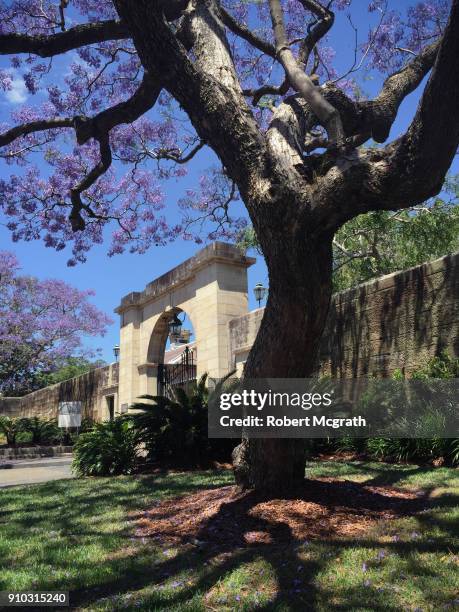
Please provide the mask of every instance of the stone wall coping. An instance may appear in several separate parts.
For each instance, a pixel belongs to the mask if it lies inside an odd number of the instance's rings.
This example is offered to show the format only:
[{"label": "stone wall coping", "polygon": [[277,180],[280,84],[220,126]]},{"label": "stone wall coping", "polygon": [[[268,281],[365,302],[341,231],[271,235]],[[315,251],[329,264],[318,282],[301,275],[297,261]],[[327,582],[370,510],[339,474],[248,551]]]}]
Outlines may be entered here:
[{"label": "stone wall coping", "polygon": [[244,256],[238,248],[232,244],[217,241],[208,245],[199,251],[193,256],[159,277],[148,283],[143,291],[132,292],[123,297],[119,306],[115,309],[116,313],[120,314],[131,308],[138,308],[150,301],[179,288],[194,278],[198,271],[216,261],[222,263],[247,268],[256,262],[255,258]]},{"label": "stone wall coping", "polygon": [[411,275],[418,275],[423,272],[428,276],[438,273],[448,267],[454,268],[459,267],[459,252],[457,252],[413,267],[398,271],[379,277],[367,281],[349,289],[333,293],[332,300],[339,301],[347,301],[352,299],[363,290],[370,288],[375,291],[388,289],[392,287],[396,284],[397,278],[406,278]]},{"label": "stone wall coping", "polygon": [[254,319],[258,317],[261,318],[263,315],[265,308],[263,307],[259,307],[261,308],[258,308],[238,316],[232,319],[228,322],[229,327],[231,328],[237,325],[239,321],[246,319]]},{"label": "stone wall coping", "polygon": [[253,345],[252,343],[246,343],[246,344],[239,346],[233,349],[233,353],[236,355],[238,355],[243,354],[251,349]]}]

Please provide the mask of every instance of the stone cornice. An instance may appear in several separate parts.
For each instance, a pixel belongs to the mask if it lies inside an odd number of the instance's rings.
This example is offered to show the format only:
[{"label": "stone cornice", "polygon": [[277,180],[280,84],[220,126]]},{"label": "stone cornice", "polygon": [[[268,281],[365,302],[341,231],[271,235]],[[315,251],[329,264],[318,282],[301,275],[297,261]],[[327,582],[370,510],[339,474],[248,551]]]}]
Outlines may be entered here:
[{"label": "stone cornice", "polygon": [[193,256],[148,284],[142,292],[132,292],[123,297],[119,306],[115,310],[119,315],[132,308],[140,308],[150,301],[177,289],[181,286],[192,280],[199,270],[215,262],[247,268],[255,263],[255,258],[244,256],[238,248],[231,244],[216,241],[208,245]]}]

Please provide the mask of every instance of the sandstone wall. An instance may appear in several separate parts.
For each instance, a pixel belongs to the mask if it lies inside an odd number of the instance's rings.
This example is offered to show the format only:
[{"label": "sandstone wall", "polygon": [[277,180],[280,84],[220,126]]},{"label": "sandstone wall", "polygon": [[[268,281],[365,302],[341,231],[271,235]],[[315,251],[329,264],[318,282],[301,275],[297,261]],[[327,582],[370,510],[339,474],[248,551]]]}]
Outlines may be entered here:
[{"label": "sandstone wall", "polygon": [[[445,350],[459,358],[459,253],[408,270],[385,276],[352,289],[334,295],[320,352],[321,372],[338,377],[353,377],[367,375],[387,376],[399,368],[407,374],[425,364],[428,359]],[[240,372],[256,335],[263,315],[263,309],[259,309],[233,320],[229,323],[230,345],[234,364]]]},{"label": "sandstone wall", "polygon": [[31,393],[21,398],[0,398],[0,413],[12,417],[22,417],[37,416],[49,419],[57,419],[59,402],[68,401],[83,401],[83,407],[82,416],[99,420],[106,420],[108,416],[107,396],[113,395],[115,403],[115,412],[117,408],[118,364],[112,364],[105,367],[94,369],[85,374]]}]

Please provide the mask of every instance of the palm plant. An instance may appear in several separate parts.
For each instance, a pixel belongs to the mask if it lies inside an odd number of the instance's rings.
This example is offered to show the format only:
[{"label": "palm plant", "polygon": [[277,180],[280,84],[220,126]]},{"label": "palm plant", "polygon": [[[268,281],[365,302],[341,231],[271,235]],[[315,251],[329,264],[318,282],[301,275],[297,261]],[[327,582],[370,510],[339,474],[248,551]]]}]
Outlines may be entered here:
[{"label": "palm plant", "polygon": [[72,464],[73,471],[79,476],[105,476],[131,473],[137,464],[139,440],[138,436],[129,423],[122,416],[111,421],[100,423],[96,423],[91,430],[79,436],[74,447],[74,456]]},{"label": "palm plant", "polygon": [[26,432],[31,434],[31,442],[34,444],[39,444],[45,442],[49,442],[60,441],[61,436],[61,432],[54,420],[49,420],[38,417],[27,417],[20,420],[21,431]]},{"label": "palm plant", "polygon": [[137,412],[124,417],[131,421],[147,451],[149,459],[171,465],[193,467],[205,464],[211,459],[219,459],[228,455],[234,445],[231,440],[212,440],[208,438],[208,405],[212,400],[212,396],[218,394],[221,386],[231,375],[218,382],[214,391],[210,393],[207,387],[207,373],[196,382],[189,386],[187,390],[179,387],[173,391],[173,397],[169,397],[145,395],[139,398],[146,401],[136,403],[130,407]]},{"label": "palm plant", "polygon": [[6,437],[7,445],[15,446],[17,437],[17,435],[22,431],[20,419],[12,419],[9,417],[4,416],[0,416],[0,432]]}]

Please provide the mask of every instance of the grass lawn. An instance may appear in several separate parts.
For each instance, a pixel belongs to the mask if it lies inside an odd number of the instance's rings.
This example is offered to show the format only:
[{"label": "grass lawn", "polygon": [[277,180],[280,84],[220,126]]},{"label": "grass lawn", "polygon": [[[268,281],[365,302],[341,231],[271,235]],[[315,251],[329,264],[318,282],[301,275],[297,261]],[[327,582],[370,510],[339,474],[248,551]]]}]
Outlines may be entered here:
[{"label": "grass lawn", "polygon": [[50,482],[46,484],[0,490],[0,590],[70,590],[71,606],[85,610],[320,610],[382,610],[387,611],[452,609],[459,605],[459,572],[458,539],[459,509],[459,471],[454,469],[391,465],[365,462],[309,462],[307,476],[337,478],[361,484],[388,485],[405,490],[422,490],[429,503],[428,508],[415,516],[379,521],[366,533],[355,537],[335,536],[290,544],[272,543],[217,551],[204,542],[169,547],[154,539],[137,536],[135,518],[163,499],[229,484],[233,480],[229,472],[202,472]]}]

